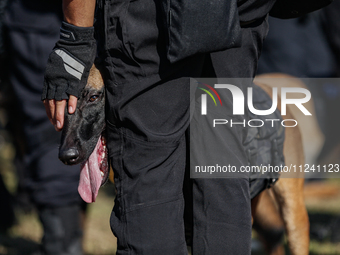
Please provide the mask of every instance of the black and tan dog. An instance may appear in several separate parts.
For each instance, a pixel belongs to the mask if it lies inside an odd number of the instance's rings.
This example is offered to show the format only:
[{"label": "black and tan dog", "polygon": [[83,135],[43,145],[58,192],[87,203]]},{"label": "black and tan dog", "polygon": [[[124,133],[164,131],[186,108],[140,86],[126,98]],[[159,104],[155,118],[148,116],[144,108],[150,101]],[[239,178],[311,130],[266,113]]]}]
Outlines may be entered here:
[{"label": "black and tan dog", "polygon": [[94,202],[100,188],[106,181],[108,177],[108,163],[105,136],[102,135],[105,130],[105,92],[103,79],[98,70],[93,66],[90,72],[87,84],[81,95],[77,103],[77,107],[75,113],[71,115],[65,112],[65,119],[59,152],[59,159],[65,164],[72,165],[81,163],[81,169],[80,180],[78,188],[79,193],[85,202],[89,203]]},{"label": "black and tan dog", "polygon": [[[82,168],[78,190],[83,199],[87,202],[94,202],[100,187],[106,180],[108,175],[108,167],[105,142],[105,138],[101,135],[105,128],[104,103],[105,105],[104,82],[98,70],[92,66],[87,84],[78,102],[76,112],[72,115],[66,114],[59,154],[60,160],[67,164],[75,164],[82,163]],[[282,178],[270,189],[274,196],[270,196],[267,189],[252,201],[252,209],[254,220],[254,225],[263,238],[266,248],[270,254],[283,254],[283,249],[279,246],[278,239],[272,239],[274,233],[282,226],[285,228],[291,253],[294,255],[307,255],[309,247],[309,225],[308,218],[303,199],[303,178]],[[284,144],[284,153],[287,164],[300,165],[304,163],[304,158],[300,131],[298,127],[294,128],[287,128],[285,132],[286,138]],[[270,95],[271,93],[271,88],[263,84],[257,84],[261,87]],[[291,114],[287,114],[284,118],[292,118]],[[274,202],[279,206],[277,211]]]}]

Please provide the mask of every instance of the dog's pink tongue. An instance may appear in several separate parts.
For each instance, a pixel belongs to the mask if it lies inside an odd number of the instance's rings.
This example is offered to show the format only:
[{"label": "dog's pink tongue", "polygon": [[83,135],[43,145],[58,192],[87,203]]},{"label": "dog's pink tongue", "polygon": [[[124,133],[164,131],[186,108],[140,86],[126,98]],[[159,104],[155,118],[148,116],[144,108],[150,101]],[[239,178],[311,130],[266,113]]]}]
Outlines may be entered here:
[{"label": "dog's pink tongue", "polygon": [[102,178],[99,166],[98,157],[98,150],[101,145],[101,138],[99,138],[99,139],[96,146],[94,150],[88,159],[81,167],[80,180],[79,179],[78,191],[80,195],[85,202],[90,203],[95,202],[95,200],[98,194],[98,191],[101,185],[102,179]]}]

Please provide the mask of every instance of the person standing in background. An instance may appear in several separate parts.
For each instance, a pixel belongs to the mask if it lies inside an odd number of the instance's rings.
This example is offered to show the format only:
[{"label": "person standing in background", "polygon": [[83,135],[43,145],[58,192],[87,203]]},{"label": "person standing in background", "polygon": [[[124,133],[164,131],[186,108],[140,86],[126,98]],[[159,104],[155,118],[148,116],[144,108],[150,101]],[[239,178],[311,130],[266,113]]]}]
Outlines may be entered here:
[{"label": "person standing in background", "polygon": [[18,185],[28,192],[31,200],[37,209],[44,232],[41,249],[41,254],[52,255],[82,255],[82,239],[81,216],[83,204],[77,190],[79,178],[79,166],[68,167],[61,163],[58,158],[58,145],[60,141],[60,136],[50,124],[40,100],[41,90],[47,59],[50,52],[59,36],[59,29],[62,18],[61,1],[57,0],[46,1],[42,0],[10,0],[4,17],[5,58],[1,64],[6,67],[6,72],[2,69],[2,76],[5,76],[13,95],[12,106],[9,110],[9,129],[15,140],[17,155],[22,167],[23,179]]}]

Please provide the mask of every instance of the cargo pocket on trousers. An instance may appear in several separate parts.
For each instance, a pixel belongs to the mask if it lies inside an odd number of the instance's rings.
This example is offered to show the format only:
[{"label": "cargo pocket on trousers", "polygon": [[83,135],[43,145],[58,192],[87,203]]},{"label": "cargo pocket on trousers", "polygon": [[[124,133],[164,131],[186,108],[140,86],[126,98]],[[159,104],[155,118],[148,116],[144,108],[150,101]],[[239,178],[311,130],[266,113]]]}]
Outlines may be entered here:
[{"label": "cargo pocket on trousers", "polygon": [[237,4],[237,0],[225,1],[198,1],[176,0],[163,1],[163,14],[168,26],[168,33],[169,39],[167,47],[167,58],[173,63],[190,56],[200,53],[205,53],[219,51],[231,48],[239,47],[241,44],[241,31],[238,14]]}]

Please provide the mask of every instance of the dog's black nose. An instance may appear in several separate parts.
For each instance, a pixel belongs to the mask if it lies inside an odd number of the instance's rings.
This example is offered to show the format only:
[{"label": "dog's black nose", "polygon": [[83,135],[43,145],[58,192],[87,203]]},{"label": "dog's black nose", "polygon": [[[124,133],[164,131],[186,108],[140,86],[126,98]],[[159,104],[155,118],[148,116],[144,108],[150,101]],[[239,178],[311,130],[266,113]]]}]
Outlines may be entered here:
[{"label": "dog's black nose", "polygon": [[65,164],[71,165],[74,164],[78,163],[77,160],[79,157],[79,151],[75,148],[70,148],[66,150],[60,150],[59,153],[59,159]]}]

